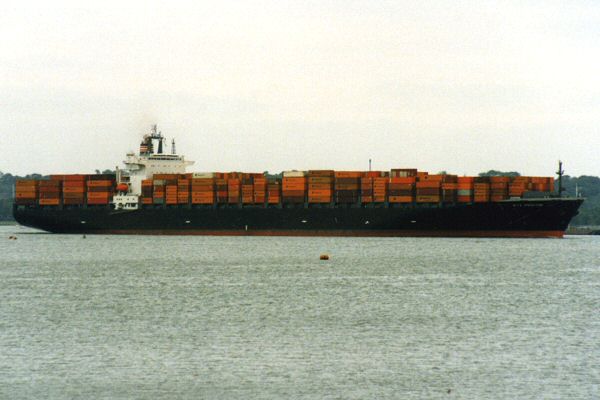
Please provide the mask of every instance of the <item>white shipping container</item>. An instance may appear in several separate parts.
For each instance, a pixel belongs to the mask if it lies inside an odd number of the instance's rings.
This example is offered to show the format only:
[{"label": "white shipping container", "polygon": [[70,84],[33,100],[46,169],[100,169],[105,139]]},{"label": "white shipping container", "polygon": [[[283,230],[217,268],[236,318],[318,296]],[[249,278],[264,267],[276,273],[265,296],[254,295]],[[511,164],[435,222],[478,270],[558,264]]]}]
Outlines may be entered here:
[{"label": "white shipping container", "polygon": [[197,172],[192,174],[192,178],[214,178],[216,175],[216,173],[212,172]]},{"label": "white shipping container", "polygon": [[301,171],[293,170],[291,171],[283,171],[283,177],[304,177],[307,175],[307,171]]}]

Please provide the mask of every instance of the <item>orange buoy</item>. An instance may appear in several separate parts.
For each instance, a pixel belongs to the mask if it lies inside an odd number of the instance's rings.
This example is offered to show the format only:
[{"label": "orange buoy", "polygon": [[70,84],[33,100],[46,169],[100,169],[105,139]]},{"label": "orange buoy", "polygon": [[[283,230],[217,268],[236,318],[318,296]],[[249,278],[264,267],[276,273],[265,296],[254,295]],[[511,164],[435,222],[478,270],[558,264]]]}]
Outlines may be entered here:
[{"label": "orange buoy", "polygon": [[120,183],[116,186],[116,190],[119,192],[127,192],[128,190],[128,185],[125,183]]},{"label": "orange buoy", "polygon": [[329,255],[327,254],[321,254],[320,256],[320,260],[329,260]]}]

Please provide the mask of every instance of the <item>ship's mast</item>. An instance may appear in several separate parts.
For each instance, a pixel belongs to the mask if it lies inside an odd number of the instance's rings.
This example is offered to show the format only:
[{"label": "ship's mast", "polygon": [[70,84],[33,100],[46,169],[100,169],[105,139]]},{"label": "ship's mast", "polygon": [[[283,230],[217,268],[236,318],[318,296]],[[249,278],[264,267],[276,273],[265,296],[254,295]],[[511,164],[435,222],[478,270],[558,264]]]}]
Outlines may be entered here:
[{"label": "ship's mast", "polygon": [[562,185],[562,178],[564,174],[564,171],[562,167],[562,162],[563,161],[559,160],[559,165],[558,170],[556,173],[558,176],[558,197],[562,197],[562,192],[565,190]]}]

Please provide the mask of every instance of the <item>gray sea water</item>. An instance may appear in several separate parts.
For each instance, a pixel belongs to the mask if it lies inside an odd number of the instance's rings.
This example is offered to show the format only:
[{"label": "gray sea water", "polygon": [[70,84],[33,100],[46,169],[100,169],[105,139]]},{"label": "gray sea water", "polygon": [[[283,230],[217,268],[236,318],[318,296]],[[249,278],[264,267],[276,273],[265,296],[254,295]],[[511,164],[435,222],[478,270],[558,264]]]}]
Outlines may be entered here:
[{"label": "gray sea water", "polygon": [[[600,237],[583,236],[554,239],[307,238],[111,236],[35,234],[25,228],[0,226],[0,399],[173,399],[177,398],[236,399],[595,399],[600,398]],[[319,261],[320,253],[329,253],[330,261]],[[18,240],[7,240],[16,233]]]}]

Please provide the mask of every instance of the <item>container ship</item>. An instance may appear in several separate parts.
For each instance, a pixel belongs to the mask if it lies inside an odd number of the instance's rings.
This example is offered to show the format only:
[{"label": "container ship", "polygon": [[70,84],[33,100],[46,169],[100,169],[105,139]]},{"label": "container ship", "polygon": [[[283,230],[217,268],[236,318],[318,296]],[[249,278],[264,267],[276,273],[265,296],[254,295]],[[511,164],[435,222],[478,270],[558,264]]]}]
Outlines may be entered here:
[{"label": "container ship", "polygon": [[21,224],[54,233],[101,234],[151,234],[327,236],[406,236],[469,237],[562,237],[570,221],[576,214],[584,199],[561,197],[560,178],[563,170],[559,168],[559,189],[555,191],[553,177],[502,176],[480,177],[434,174],[407,168],[384,171],[339,171],[329,170],[285,171],[280,174],[229,172],[185,172],[194,163],[176,153],[174,140],[168,153],[164,136],[153,126],[150,133],[143,137],[138,154],[131,152],[126,155],[125,167],[112,174],[51,175],[48,179],[16,181],[13,211],[15,219]]}]

